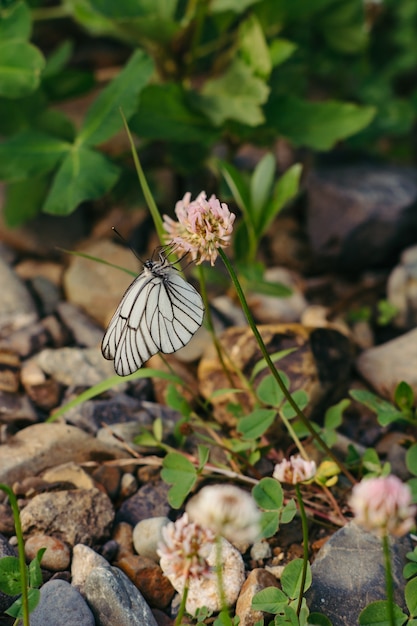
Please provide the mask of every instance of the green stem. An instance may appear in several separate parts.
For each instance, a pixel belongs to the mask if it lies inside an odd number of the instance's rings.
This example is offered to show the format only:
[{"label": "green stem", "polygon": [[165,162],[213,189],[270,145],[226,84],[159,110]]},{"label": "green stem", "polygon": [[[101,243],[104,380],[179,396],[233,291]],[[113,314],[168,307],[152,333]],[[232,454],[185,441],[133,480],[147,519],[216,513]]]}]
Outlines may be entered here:
[{"label": "green stem", "polygon": [[67,18],[67,17],[71,16],[71,11],[67,7],[63,6],[57,6],[53,7],[43,7],[33,8],[31,11],[31,16],[33,21],[41,21],[46,20]]},{"label": "green stem", "polygon": [[303,543],[303,567],[300,586],[298,602],[297,609],[297,616],[299,616],[301,610],[307,573],[308,563],[308,543],[309,539],[308,532],[308,523],[304,505],[300,488],[299,484],[296,484],[295,487],[296,495],[300,511],[300,515],[302,523]]},{"label": "green stem", "polygon": [[[288,390],[269,355],[267,348],[255,323],[245,297],[237,276],[232,265],[223,250],[219,247],[219,253],[230,275],[249,325],[254,335],[263,356],[271,372],[278,384],[283,394],[303,424],[308,430],[312,436],[337,465],[341,471],[349,480],[353,484],[356,482],[354,478],[323,440],[310,423],[308,419],[299,407]],[[308,458],[303,448],[299,448],[301,453],[304,458]],[[288,429],[288,421],[281,415],[285,425]]]},{"label": "green stem", "polygon": [[232,626],[232,621],[229,614],[224,587],[223,571],[222,552],[222,538],[219,534],[215,539],[216,555],[216,569],[218,589],[220,598],[221,610],[220,614],[222,617],[222,624]]},{"label": "green stem", "polygon": [[28,587],[28,581],[27,568],[25,560],[25,553],[22,529],[20,519],[20,514],[16,497],[11,488],[4,484],[0,483],[0,489],[4,491],[9,497],[10,503],[12,509],[18,546],[18,551],[19,565],[21,584],[22,600],[23,622],[23,626],[30,626],[29,621]]},{"label": "green stem", "polygon": [[182,597],[181,602],[177,616],[174,623],[174,626],[181,626],[182,620],[185,613],[187,597],[188,597],[189,586],[188,585],[188,579],[185,584]]},{"label": "green stem", "polygon": [[382,541],[384,557],[385,572],[386,592],[387,602],[388,606],[389,622],[390,626],[395,626],[394,601],[394,594],[392,573],[390,551],[388,534],[384,534]]}]

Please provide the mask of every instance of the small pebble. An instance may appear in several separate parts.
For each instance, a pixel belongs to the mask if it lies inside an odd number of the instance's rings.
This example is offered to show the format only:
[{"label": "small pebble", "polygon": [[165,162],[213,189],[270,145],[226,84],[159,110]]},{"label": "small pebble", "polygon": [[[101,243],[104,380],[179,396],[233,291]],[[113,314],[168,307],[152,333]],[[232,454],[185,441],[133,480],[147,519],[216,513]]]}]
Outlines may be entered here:
[{"label": "small pebble", "polygon": [[63,542],[57,538],[43,534],[37,534],[27,537],[25,544],[25,553],[28,560],[33,560],[41,548],[46,548],[46,550],[42,557],[41,566],[46,569],[55,572],[65,570],[69,567],[71,555],[69,547]]},{"label": "small pebble", "polygon": [[170,520],[166,517],[162,516],[145,519],[137,523],[133,530],[133,544],[137,554],[152,559],[156,562],[159,562],[159,557],[156,551],[161,537],[161,530]]}]

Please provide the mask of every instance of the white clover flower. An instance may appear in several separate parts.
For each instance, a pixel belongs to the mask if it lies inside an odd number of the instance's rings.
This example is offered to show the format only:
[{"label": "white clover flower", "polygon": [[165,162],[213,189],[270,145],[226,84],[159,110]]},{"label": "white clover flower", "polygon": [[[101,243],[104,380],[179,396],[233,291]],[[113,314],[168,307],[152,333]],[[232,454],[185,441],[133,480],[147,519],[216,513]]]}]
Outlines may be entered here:
[{"label": "white clover flower", "polygon": [[179,222],[176,222],[168,216],[164,215],[164,227],[168,235],[169,241],[177,245],[179,249],[191,253],[192,259],[199,264],[205,260],[209,260],[213,266],[218,254],[218,249],[229,246],[235,215],[229,211],[227,204],[221,202],[213,195],[207,200],[205,192],[201,192],[195,200],[191,202],[191,195],[188,191],[180,202],[176,203],[175,212]]},{"label": "white clover flower", "polygon": [[206,560],[214,544],[214,534],[208,529],[202,527],[196,523],[190,521],[186,512],[181,518],[166,525],[161,530],[161,540],[157,549],[157,553],[160,558],[160,566],[166,576],[183,577],[184,582],[191,577],[202,577],[211,575],[211,569]]},{"label": "white clover flower", "polygon": [[234,545],[252,544],[260,537],[260,512],[250,494],[236,486],[224,484],[217,484],[202,488],[199,493],[188,502],[186,510],[191,520],[210,529],[217,536],[222,536]]},{"label": "white clover flower", "polygon": [[295,485],[296,484],[311,480],[314,476],[316,472],[316,463],[313,461],[308,461],[299,456],[291,456],[289,460],[285,459],[276,465],[273,472],[273,478],[274,478],[281,482]]},{"label": "white clover flower", "polygon": [[355,521],[366,530],[382,536],[388,533],[397,536],[401,536],[407,533],[415,524],[416,507],[411,504],[411,489],[394,475],[361,480],[359,484],[354,486],[349,503],[355,516]]}]

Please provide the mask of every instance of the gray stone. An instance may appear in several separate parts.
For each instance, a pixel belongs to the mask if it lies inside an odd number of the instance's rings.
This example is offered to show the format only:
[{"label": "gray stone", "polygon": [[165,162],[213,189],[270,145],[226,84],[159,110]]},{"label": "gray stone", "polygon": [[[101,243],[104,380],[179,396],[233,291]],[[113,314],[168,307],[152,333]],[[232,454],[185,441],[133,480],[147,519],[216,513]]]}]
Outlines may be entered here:
[{"label": "gray stone", "polygon": [[5,329],[9,332],[31,324],[37,321],[38,316],[35,305],[31,296],[25,285],[9,265],[0,258],[0,283],[1,287],[0,310],[0,331]]},{"label": "gray stone", "polygon": [[387,282],[387,300],[398,310],[392,322],[398,327],[404,329],[413,329],[417,324],[417,246],[413,246],[403,251],[400,262],[392,271]]},{"label": "gray stone", "polygon": [[57,536],[72,546],[79,542],[90,546],[100,542],[109,537],[114,517],[113,505],[107,495],[96,489],[77,489],[73,490],[45,493],[40,494],[34,497],[21,512],[21,519],[22,529],[25,534],[30,534],[43,532]]},{"label": "gray stone", "polygon": [[104,568],[98,567],[91,572],[86,581],[84,589],[86,598],[95,615],[97,626],[158,626],[148,605],[139,591],[123,572],[116,568]]},{"label": "gray stone", "polygon": [[88,387],[96,385],[104,379],[114,375],[113,363],[104,359],[99,348],[86,348],[64,347],[57,349],[45,349],[33,358],[45,373],[49,375],[62,384],[68,386],[83,386]]},{"label": "gray stone", "polygon": [[159,563],[159,557],[157,553],[157,549],[160,541],[162,528],[171,521],[166,517],[154,517],[145,519],[137,523],[133,530],[133,544],[137,554],[151,559]]},{"label": "gray stone", "polygon": [[97,567],[110,568],[110,564],[100,555],[92,549],[85,545],[81,544],[74,545],[71,566],[71,577],[72,585],[84,596],[84,586],[87,579],[91,572]]},{"label": "gray stone", "polygon": [[311,174],[307,183],[309,199],[308,222],[308,232],[313,251],[326,263],[332,263],[334,268],[349,271],[361,271],[368,268],[392,264],[401,250],[415,242],[417,230],[417,214],[415,210],[415,204],[417,200],[417,185],[416,172],[409,168],[374,165],[361,165],[324,168]]},{"label": "gray stone", "polygon": [[361,353],[356,362],[356,367],[365,380],[372,385],[378,394],[392,400],[397,386],[401,381],[405,381],[412,387],[415,394],[417,394],[417,328],[381,345],[370,348]]},{"label": "gray stone", "polygon": [[[147,412],[140,409],[140,401],[125,394],[117,394],[116,396],[107,399],[89,400],[74,408],[65,413],[65,417],[66,421],[92,434],[96,435],[102,427],[102,424],[112,425],[117,424],[130,423],[134,422],[136,426],[133,436],[129,437],[128,442],[141,431],[141,426],[150,425],[154,422]],[[112,443],[112,445],[120,445],[111,435],[107,435],[106,441]],[[101,440],[105,440],[104,436]]]},{"label": "gray stone", "polygon": [[[40,591],[41,593],[39,604],[30,615],[30,626],[55,626],[59,625],[72,626],[96,626],[94,615],[81,595],[72,585],[63,580],[52,580],[43,585]],[[19,626],[23,623],[19,622]]]},{"label": "gray stone", "polygon": [[[311,611],[323,613],[329,618],[334,626],[351,626],[358,623],[358,615],[370,602],[385,599],[385,573],[381,540],[373,534],[366,532],[353,522],[335,533],[319,552],[312,566],[312,585],[306,594],[307,602]],[[405,554],[413,549],[409,537],[391,539],[391,554],[393,575],[395,590],[395,602],[404,608],[404,594],[405,580],[401,574],[406,561]]]},{"label": "gray stone", "polygon": [[100,345],[103,337],[103,329],[99,326],[87,315],[80,309],[69,302],[61,301],[57,307],[57,311],[62,321],[70,331],[74,339],[78,345],[92,348]]},{"label": "gray stone", "polygon": [[167,500],[167,493],[170,487],[165,483],[161,481],[157,483],[148,483],[144,485],[131,497],[123,502],[116,515],[116,523],[123,522],[127,522],[134,526],[140,521],[152,517],[159,517],[167,516],[170,510],[170,506]]},{"label": "gray stone", "polygon": [[96,459],[102,460],[126,457],[125,453],[119,449],[102,443],[75,427],[60,423],[43,423],[32,425],[17,433],[14,437],[10,438],[6,444],[0,445],[0,481],[10,485],[25,478],[39,473],[49,467],[69,461],[80,462]]}]

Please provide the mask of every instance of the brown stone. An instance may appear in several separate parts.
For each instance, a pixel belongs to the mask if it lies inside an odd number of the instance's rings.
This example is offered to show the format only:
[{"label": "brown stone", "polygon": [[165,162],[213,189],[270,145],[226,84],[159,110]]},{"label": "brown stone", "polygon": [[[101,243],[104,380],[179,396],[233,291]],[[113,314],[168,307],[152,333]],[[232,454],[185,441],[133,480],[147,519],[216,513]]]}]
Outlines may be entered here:
[{"label": "brown stone", "polygon": [[133,554],[133,528],[129,523],[125,522],[119,522],[115,527],[113,533],[113,539],[118,543],[119,547],[118,555],[118,559],[121,559],[126,556]]},{"label": "brown stone", "polygon": [[175,590],[158,565],[152,559],[135,555],[128,555],[119,560],[115,565],[121,569],[132,581],[152,607],[163,609],[168,606],[174,596]]},{"label": "brown stone", "polygon": [[252,609],[252,601],[255,594],[268,587],[279,587],[278,583],[275,577],[267,571],[261,568],[256,568],[250,572],[246,580],[243,585],[238,598],[236,606],[236,614],[240,619],[239,626],[254,626],[258,622],[264,619],[266,613]]}]

